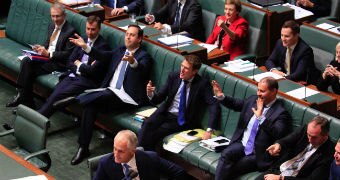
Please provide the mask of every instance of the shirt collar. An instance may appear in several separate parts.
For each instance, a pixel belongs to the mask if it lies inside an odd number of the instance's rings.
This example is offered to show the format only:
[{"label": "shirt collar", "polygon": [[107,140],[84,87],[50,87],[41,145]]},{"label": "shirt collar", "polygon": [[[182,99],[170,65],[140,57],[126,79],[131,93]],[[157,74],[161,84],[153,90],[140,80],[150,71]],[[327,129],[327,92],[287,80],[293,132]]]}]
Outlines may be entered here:
[{"label": "shirt collar", "polygon": [[59,26],[58,27],[55,23],[55,29],[58,28],[61,30],[66,21],[64,20],[62,24]]},{"label": "shirt collar", "polygon": [[288,47],[291,51],[292,53],[295,47],[296,47],[297,43],[296,43],[293,45]]},{"label": "shirt collar", "polygon": [[265,104],[265,108],[269,108],[275,103],[276,99],[275,97],[275,99],[266,105]]},{"label": "shirt collar", "polygon": [[87,42],[91,41],[92,42],[92,46],[96,40],[97,40],[99,35],[97,35],[94,39],[90,40],[92,39],[88,38]]},{"label": "shirt collar", "polygon": [[186,2],[186,0],[178,0],[178,3],[181,3],[182,7]]}]

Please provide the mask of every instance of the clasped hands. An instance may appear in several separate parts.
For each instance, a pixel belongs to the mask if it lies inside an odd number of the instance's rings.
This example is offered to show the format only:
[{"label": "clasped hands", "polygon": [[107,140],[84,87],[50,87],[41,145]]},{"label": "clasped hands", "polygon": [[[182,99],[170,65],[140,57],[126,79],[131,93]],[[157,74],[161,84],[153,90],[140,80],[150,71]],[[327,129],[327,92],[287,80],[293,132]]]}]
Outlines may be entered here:
[{"label": "clasped hands", "polygon": [[[155,20],[154,16],[150,14],[146,14],[145,17],[145,21],[149,23],[150,24],[154,22]],[[154,23],[153,27],[158,30],[162,30],[164,28],[163,24],[159,22],[155,22],[155,25]]]},{"label": "clasped hands", "polygon": [[323,79],[326,79],[327,75],[328,76],[335,77],[333,76],[340,78],[340,72],[336,69],[338,68],[331,65],[327,65],[327,68],[326,66],[325,70],[322,75]]},{"label": "clasped hands", "polygon": [[313,3],[309,0],[297,0],[296,3],[297,6],[300,6],[312,8],[314,7],[314,3]]}]

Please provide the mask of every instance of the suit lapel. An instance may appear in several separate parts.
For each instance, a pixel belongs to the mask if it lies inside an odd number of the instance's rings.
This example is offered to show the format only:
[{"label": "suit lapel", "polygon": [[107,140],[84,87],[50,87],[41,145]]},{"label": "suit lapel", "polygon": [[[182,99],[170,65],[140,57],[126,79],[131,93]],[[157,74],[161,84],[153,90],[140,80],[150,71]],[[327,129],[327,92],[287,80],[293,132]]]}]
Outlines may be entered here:
[{"label": "suit lapel", "polygon": [[193,80],[191,84],[190,83],[190,88],[188,100],[186,108],[187,106],[187,109],[190,105],[192,101],[198,92],[197,87],[198,89],[198,84],[200,83],[197,83],[199,78],[197,75],[196,75]]}]

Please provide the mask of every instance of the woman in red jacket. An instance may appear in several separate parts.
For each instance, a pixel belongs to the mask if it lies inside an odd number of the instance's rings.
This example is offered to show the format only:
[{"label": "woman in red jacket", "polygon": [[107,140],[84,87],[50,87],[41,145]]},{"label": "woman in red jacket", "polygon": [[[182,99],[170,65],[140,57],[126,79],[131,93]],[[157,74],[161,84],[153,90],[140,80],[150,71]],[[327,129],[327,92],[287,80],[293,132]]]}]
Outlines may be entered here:
[{"label": "woman in red jacket", "polygon": [[248,34],[248,22],[243,18],[238,15],[242,9],[240,0],[226,0],[224,12],[225,12],[224,16],[218,16],[214,28],[211,35],[208,38],[206,42],[208,44],[214,44],[218,46],[218,48],[222,49],[230,54],[230,60],[233,60],[237,56],[241,55],[245,53],[245,48],[246,38]]}]

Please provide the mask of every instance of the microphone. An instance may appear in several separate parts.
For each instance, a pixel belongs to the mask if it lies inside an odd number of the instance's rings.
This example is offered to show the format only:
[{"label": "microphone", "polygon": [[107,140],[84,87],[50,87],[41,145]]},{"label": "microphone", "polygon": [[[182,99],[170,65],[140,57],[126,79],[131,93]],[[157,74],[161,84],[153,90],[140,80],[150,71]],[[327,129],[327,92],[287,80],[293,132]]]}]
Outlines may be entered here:
[{"label": "microphone", "polygon": [[309,79],[308,77],[309,75],[309,68],[307,68],[306,79],[306,85],[304,87],[304,96],[303,100],[306,101],[307,101],[307,93],[306,90],[307,92],[307,87],[306,87],[308,83]]},{"label": "microphone", "polygon": [[252,80],[255,81],[254,74],[255,74],[256,62],[256,57],[254,60],[254,65],[252,73]]}]

